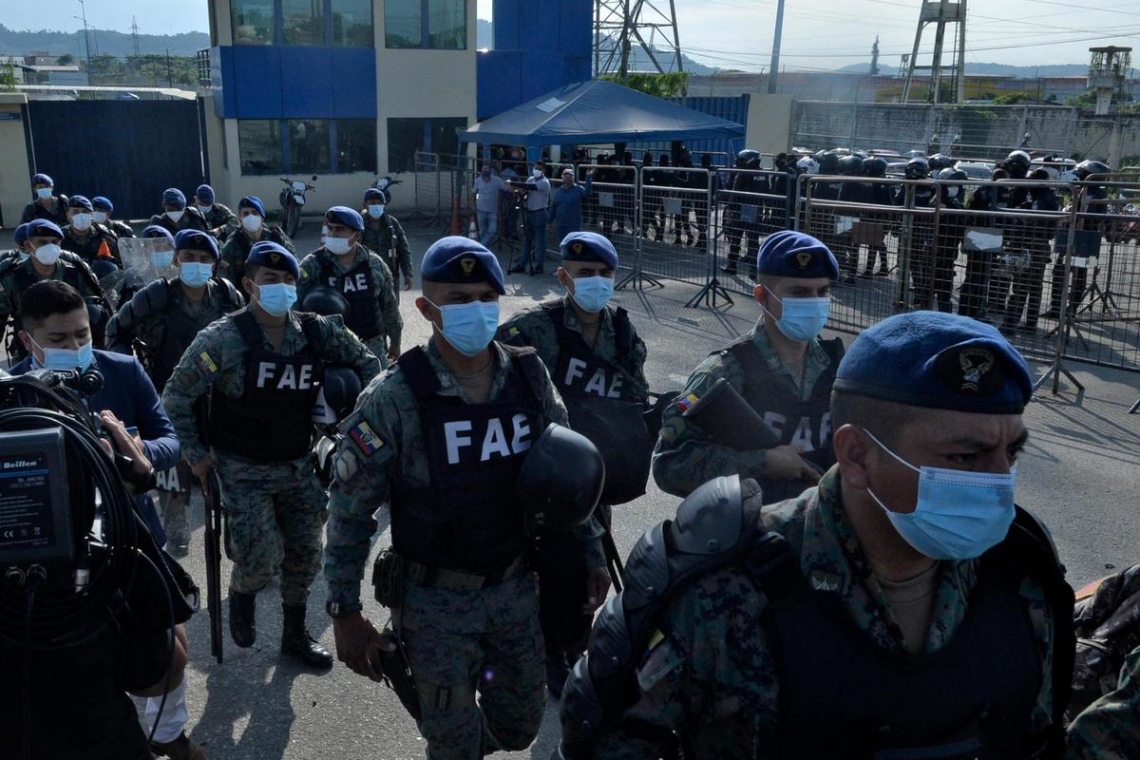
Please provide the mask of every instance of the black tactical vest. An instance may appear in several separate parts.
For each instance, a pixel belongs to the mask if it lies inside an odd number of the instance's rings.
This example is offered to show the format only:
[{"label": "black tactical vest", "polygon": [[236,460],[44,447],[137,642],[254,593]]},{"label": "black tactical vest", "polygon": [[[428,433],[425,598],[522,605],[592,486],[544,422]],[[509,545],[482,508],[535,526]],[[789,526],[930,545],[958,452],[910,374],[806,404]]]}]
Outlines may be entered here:
[{"label": "black tactical vest", "polygon": [[[70,263],[62,258],[58,263],[60,275],[58,279],[73,287],[82,294],[89,292],[101,293],[97,281],[85,267],[81,268],[77,263]],[[91,325],[94,348],[104,349],[104,330],[109,316],[102,299],[94,299],[89,296],[84,296],[91,319]],[[12,258],[10,265],[19,293],[23,293],[30,287],[41,280],[30,263],[26,266],[20,266],[18,259]],[[28,353],[19,339],[10,342],[8,349],[12,364],[26,357]],[[20,312],[11,313],[12,325],[11,333],[14,337],[23,328]],[[73,252],[65,252],[62,256],[73,256]]]},{"label": "black tactical vest", "polygon": [[590,439],[599,450],[605,463],[606,477],[600,504],[611,505],[626,503],[645,493],[654,442],[645,421],[645,400],[635,395],[629,363],[632,344],[632,330],[627,313],[623,308],[610,309],[618,356],[613,362],[602,359],[587,344],[581,334],[567,329],[564,323],[566,305],[560,300],[542,303],[554,327],[559,341],[559,358],[551,378],[562,396],[568,412],[570,427]]},{"label": "black tactical vest", "polygon": [[768,741],[759,738],[760,757],[812,760],[842,757],[856,760],[889,757],[895,760],[962,760],[1033,757],[1043,739],[1030,740],[1027,729],[1042,681],[1042,664],[1024,600],[1017,593],[1026,573],[984,560],[963,621],[946,648],[934,654],[891,653],[874,644],[853,622],[835,593],[813,591],[794,557],[779,570],[764,577],[763,588],[769,602],[766,627],[773,652],[807,653],[811,656],[778,656],[779,735]]},{"label": "black tactical vest", "polygon": [[[196,320],[181,308],[185,295],[178,284],[164,281],[167,289],[166,322],[162,337],[162,341],[152,371],[152,381],[160,394],[186,349],[201,330],[214,320],[209,318],[205,322]],[[231,296],[230,288],[226,284],[211,279],[206,286],[212,295],[223,301],[223,310],[232,310],[241,306]]]},{"label": "black tactical vest", "polygon": [[252,313],[246,311],[233,318],[248,349],[245,361],[245,381],[242,395],[236,399],[215,390],[212,396],[210,409],[209,438],[211,445],[223,452],[235,454],[258,463],[286,462],[303,457],[310,450],[313,429],[312,410],[323,380],[324,370],[318,354],[317,344],[307,325],[312,315],[300,315],[308,344],[297,354],[285,356],[263,348],[263,334]]},{"label": "black tactical vest", "polygon": [[367,258],[355,267],[342,275],[338,273],[334,264],[330,259],[332,253],[325,255],[318,255],[321,264],[320,275],[320,284],[327,286],[342,294],[348,303],[350,309],[345,317],[345,325],[350,329],[363,341],[367,341],[381,334],[377,316],[377,304],[378,300],[371,268]]},{"label": "black tactical vest", "polygon": [[512,355],[513,370],[500,398],[485,404],[468,404],[456,396],[440,396],[438,378],[423,347],[412,348],[397,360],[418,400],[431,474],[431,485],[424,488],[409,488],[397,483],[391,494],[391,523],[393,547],[410,560],[438,567],[483,572],[506,567],[524,552],[529,544],[523,532],[524,513],[516,494],[516,480],[527,451],[546,426],[539,404],[546,373],[533,349],[504,348]]}]

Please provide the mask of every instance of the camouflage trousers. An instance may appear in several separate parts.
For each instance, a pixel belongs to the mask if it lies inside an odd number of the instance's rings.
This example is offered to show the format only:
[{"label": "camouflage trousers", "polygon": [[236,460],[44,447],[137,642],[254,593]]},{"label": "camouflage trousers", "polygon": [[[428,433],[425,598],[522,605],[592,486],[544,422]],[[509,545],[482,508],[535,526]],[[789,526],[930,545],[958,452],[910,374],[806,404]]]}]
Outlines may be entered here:
[{"label": "camouflage trousers", "polygon": [[281,569],[281,590],[283,603],[287,605],[303,605],[307,603],[309,589],[319,570],[322,556],[322,534],[327,512],[327,497],[317,477],[311,454],[288,463],[257,464],[223,455],[215,458],[223,489],[223,506],[226,518],[227,546],[234,565],[229,587],[241,593],[254,594],[271,582],[277,568]]},{"label": "camouflage trousers", "polygon": [[534,574],[527,572],[480,591],[432,590],[407,580],[399,625],[420,696],[422,719],[418,727],[428,744],[428,760],[477,760],[496,750],[523,750],[531,744],[538,732],[545,708],[545,672],[543,642],[539,624],[538,593]]}]

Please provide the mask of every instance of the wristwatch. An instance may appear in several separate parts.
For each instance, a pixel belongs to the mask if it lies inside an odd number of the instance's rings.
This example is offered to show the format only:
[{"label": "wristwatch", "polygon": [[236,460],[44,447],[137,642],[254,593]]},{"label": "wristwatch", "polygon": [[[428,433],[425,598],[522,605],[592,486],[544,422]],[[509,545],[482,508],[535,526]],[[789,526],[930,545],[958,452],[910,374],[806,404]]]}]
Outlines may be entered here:
[{"label": "wristwatch", "polygon": [[362,605],[359,601],[355,602],[338,602],[330,600],[326,604],[326,611],[329,616],[335,619],[343,618],[362,610]]}]

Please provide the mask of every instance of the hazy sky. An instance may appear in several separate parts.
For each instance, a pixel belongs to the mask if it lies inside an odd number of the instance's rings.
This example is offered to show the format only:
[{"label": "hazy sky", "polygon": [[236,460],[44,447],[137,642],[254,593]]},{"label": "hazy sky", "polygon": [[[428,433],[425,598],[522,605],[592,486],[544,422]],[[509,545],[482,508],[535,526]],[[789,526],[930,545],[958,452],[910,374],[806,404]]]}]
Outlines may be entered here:
[{"label": "hazy sky", "polygon": [[[1140,1],[1112,0],[971,0],[967,36],[967,61],[1036,65],[1055,63],[1087,63],[1089,46],[1112,45],[1136,46],[1140,58]],[[881,65],[886,73],[898,69],[901,54],[911,51],[920,3],[914,0],[787,0],[782,61],[787,68],[828,69],[868,60],[875,35],[880,35]],[[702,62],[723,67],[757,69],[768,64],[777,0],[675,0],[683,50]],[[135,15],[141,32],[159,34],[208,29],[207,3],[203,0],[85,0],[88,23],[97,28],[128,31]],[[0,23],[12,29],[81,29],[79,0],[54,0],[49,3],[2,0]],[[480,17],[491,17],[491,0],[479,0]],[[668,7],[668,0],[647,0],[647,6]],[[932,44],[933,27],[923,39]]]}]

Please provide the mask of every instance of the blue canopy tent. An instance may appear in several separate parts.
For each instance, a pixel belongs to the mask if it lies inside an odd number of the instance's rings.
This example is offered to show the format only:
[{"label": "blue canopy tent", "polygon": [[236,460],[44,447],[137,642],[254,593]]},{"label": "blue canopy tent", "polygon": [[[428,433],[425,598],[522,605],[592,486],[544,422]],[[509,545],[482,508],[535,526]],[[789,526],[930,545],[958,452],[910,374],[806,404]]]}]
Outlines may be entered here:
[{"label": "blue canopy tent", "polygon": [[549,145],[609,143],[613,142],[640,143],[663,141],[743,138],[745,131],[743,125],[705,114],[623,86],[602,80],[593,80],[565,86],[480,123],[461,133],[460,141],[484,145],[486,154],[491,143],[524,146],[531,157]]}]

